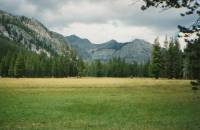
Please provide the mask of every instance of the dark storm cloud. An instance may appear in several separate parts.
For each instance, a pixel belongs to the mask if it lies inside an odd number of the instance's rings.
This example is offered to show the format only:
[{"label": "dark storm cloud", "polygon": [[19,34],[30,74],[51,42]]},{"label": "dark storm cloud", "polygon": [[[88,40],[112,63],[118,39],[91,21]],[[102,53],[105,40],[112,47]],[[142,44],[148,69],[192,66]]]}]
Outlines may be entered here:
[{"label": "dark storm cloud", "polygon": [[140,8],[141,4],[131,5],[131,0],[0,0],[0,9],[16,14],[23,15],[36,18],[42,22],[49,27],[65,27],[73,23],[98,24],[108,23],[110,21],[118,21],[128,26],[136,26],[147,27],[152,28],[158,30],[171,30],[177,27],[178,24],[186,25],[191,23],[192,17],[183,18],[178,14],[182,11],[172,10],[168,10],[161,13],[159,9],[150,9],[146,11],[141,11]]},{"label": "dark storm cloud", "polygon": [[[195,18],[194,16],[181,17],[180,14],[182,12],[184,12],[184,10],[180,10],[178,11],[175,9],[167,10],[162,12],[162,10],[160,9],[153,8],[146,11],[142,11],[138,9],[132,10],[133,11],[129,13],[131,14],[126,15],[122,15],[118,16],[121,17],[118,19],[122,19],[126,24],[138,26],[146,26],[154,28],[158,30],[172,30],[176,28],[178,24],[179,25],[185,25],[187,26],[193,23],[191,22],[194,22]],[[135,11],[136,10],[138,11]]]}]

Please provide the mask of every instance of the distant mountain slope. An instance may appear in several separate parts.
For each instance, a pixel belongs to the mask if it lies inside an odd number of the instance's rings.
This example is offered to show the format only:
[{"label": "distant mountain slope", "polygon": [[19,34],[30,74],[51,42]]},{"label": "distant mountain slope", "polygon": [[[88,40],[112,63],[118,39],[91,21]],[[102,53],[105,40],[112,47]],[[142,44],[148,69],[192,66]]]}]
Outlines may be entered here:
[{"label": "distant mountain slope", "polygon": [[94,44],[93,44],[87,39],[83,39],[75,35],[73,35],[65,37],[66,39],[69,43],[74,43],[69,45],[74,46],[78,46],[80,48],[85,49],[89,49],[93,48]]},{"label": "distant mountain slope", "polygon": [[16,51],[21,47],[19,46],[15,43],[10,41],[9,39],[5,38],[4,38],[0,36],[0,62],[1,60],[9,51],[12,52]]},{"label": "distant mountain slope", "polygon": [[135,62],[143,63],[149,61],[152,47],[152,44],[143,40],[137,39],[136,39],[131,42],[124,43],[120,43],[114,40],[109,41],[105,43],[99,44],[95,44],[91,43],[88,39],[84,39],[77,37],[79,36],[72,35],[70,36],[65,37],[66,41],[69,43],[71,47],[75,49],[78,55],[84,59],[89,61],[98,59],[102,61],[107,61],[112,58],[117,57],[123,58],[128,62],[130,63]]},{"label": "distant mountain slope", "polygon": [[24,16],[16,16],[3,11],[0,11],[0,36],[5,37],[11,40],[21,44],[23,45],[29,50],[39,53],[43,52],[49,55],[53,54],[57,54],[61,55],[67,52],[69,52],[69,48],[66,41],[63,36],[54,32],[50,31],[42,24],[38,21],[32,18],[31,19]]},{"label": "distant mountain slope", "polygon": [[107,42],[102,44],[96,44],[99,45],[98,48],[98,50],[105,49],[113,49],[117,50],[121,48],[123,45],[124,44],[119,43],[115,40],[111,40]]},{"label": "distant mountain slope", "polygon": [[65,37],[65,40],[69,43],[70,47],[74,49],[77,53],[78,55],[84,59],[88,59],[87,60],[91,58],[90,53],[89,55],[89,50],[94,48],[95,47],[94,44],[93,44],[87,39],[83,39],[79,37],[76,36],[76,35],[73,35]]},{"label": "distant mountain slope", "polygon": [[151,53],[152,46],[153,45],[143,40],[137,39],[134,40],[134,41],[126,43],[124,43],[124,46],[119,50],[118,50],[114,53],[115,57],[121,57],[126,59],[126,61],[130,62],[134,61],[142,63],[148,61],[149,61]]}]

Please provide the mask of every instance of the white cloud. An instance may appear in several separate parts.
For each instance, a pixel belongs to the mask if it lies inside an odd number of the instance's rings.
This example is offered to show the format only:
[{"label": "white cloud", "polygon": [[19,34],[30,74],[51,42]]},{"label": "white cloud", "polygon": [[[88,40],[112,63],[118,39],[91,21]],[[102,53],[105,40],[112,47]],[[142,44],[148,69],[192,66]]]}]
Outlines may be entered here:
[{"label": "white cloud", "polygon": [[109,40],[114,39],[120,42],[127,42],[132,40],[136,38],[143,39],[144,39],[152,43],[157,36],[162,35],[161,39],[164,39],[165,34],[169,33],[168,32],[164,32],[161,34],[157,32],[153,29],[146,27],[142,27],[132,26],[126,25],[118,21],[110,21],[110,22],[102,24],[88,24],[78,23],[74,23],[65,28],[53,28],[53,30],[62,34],[68,35],[75,34],[83,38],[87,38],[91,40],[94,43],[101,43],[106,42]]},{"label": "white cloud", "polygon": [[123,42],[131,40],[134,38],[140,38],[152,42],[155,37],[160,36],[162,40],[166,34],[170,35],[174,35],[177,30],[177,24],[181,24],[183,25],[191,23],[192,17],[188,17],[184,18],[180,17],[179,13],[184,10],[176,10],[174,9],[165,11],[160,14],[160,9],[149,9],[146,11],[140,11],[141,2],[135,4],[131,6],[132,0],[0,0],[0,9],[16,14],[23,15],[36,18],[49,28],[61,33],[64,35],[76,34],[89,39],[96,43],[101,43],[111,39],[115,39]]}]

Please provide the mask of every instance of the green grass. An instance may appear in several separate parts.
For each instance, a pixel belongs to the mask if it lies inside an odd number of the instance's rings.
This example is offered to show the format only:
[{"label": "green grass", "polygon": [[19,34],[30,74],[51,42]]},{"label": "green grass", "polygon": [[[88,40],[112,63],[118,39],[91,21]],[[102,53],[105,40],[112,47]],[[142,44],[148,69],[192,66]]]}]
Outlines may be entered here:
[{"label": "green grass", "polygon": [[78,79],[74,78],[62,79],[12,79],[0,78],[0,130],[82,130],[160,130],[200,130],[200,91],[193,92],[188,80],[165,80],[143,79],[115,78],[84,78]]}]

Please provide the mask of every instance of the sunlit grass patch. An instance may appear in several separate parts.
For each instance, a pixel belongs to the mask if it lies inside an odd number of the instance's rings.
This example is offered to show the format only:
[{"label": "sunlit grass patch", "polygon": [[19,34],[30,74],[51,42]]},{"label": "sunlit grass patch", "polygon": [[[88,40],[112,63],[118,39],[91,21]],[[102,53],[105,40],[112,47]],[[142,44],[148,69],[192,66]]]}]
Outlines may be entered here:
[{"label": "sunlit grass patch", "polygon": [[128,130],[132,129],[143,130],[145,129],[150,130],[170,129],[171,130],[196,130],[200,129],[200,91],[193,92],[188,80],[170,80],[164,79],[158,80],[147,78],[142,79],[138,78],[130,79],[132,78],[66,78],[56,79],[52,78],[42,79],[37,78],[13,79],[2,78],[0,81],[0,129],[28,129],[51,130],[70,129],[113,130]]}]

